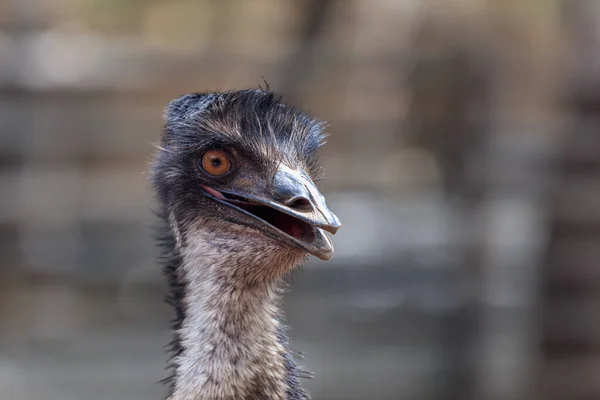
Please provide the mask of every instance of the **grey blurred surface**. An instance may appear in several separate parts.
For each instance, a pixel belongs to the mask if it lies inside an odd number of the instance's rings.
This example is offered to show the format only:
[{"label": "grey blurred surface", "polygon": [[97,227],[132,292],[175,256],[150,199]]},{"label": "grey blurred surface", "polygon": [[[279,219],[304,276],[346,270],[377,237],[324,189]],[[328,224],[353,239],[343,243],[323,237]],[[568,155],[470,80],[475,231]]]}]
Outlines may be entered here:
[{"label": "grey blurred surface", "polygon": [[307,354],[303,364],[317,376],[306,384],[316,400],[455,400],[594,399],[600,397],[597,375],[597,273],[599,152],[597,62],[600,14],[596,0],[518,1],[454,0],[445,2],[401,0],[211,1],[0,0],[0,391],[0,400],[161,399],[170,310],[162,301],[166,292],[150,230],[156,223],[145,170],[160,132],[162,107],[173,97],[186,92],[257,87],[265,77],[275,91],[331,123],[323,157],[328,173],[322,189],[344,225],[334,239],[336,254],[329,263],[312,261],[294,276],[285,304],[294,348]]}]

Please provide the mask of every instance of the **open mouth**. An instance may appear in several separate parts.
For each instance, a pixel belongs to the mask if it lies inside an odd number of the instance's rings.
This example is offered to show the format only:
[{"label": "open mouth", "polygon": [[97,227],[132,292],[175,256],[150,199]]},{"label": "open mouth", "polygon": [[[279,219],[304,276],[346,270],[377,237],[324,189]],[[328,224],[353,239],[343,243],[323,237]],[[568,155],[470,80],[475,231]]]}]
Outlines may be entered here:
[{"label": "open mouth", "polygon": [[289,236],[299,241],[310,244],[314,241],[317,228],[302,220],[291,215],[278,210],[272,207],[242,196],[232,194],[223,192],[204,186],[202,189],[212,197],[220,200],[238,208],[252,215]]}]

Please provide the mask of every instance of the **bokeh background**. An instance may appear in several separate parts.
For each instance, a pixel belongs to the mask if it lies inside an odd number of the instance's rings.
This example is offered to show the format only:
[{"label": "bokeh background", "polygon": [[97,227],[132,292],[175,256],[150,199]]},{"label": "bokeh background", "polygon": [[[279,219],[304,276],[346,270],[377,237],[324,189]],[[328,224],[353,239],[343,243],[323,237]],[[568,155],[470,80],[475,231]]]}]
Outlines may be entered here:
[{"label": "bokeh background", "polygon": [[316,379],[305,382],[315,399],[332,400],[589,400],[600,399],[600,149],[600,1],[594,0],[41,0],[0,0],[0,400],[36,400],[161,399],[170,311],[162,302],[166,291],[151,236],[153,200],[144,171],[160,133],[162,108],[174,97],[185,92],[258,87],[265,78],[275,91],[331,123],[324,158],[329,175],[322,188],[344,225],[335,237],[336,253],[330,262],[311,261],[296,277],[286,302],[294,348],[304,352]]}]

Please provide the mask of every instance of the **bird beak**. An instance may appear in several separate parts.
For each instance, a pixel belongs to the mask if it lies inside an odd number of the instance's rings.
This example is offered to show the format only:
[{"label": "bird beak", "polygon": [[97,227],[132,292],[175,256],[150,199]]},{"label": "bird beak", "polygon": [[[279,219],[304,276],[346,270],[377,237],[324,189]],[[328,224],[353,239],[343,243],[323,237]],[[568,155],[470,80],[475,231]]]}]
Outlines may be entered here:
[{"label": "bird beak", "polygon": [[337,216],[331,211],[327,205],[324,197],[320,192],[313,181],[301,169],[292,169],[281,163],[275,174],[273,184],[273,196],[274,202],[269,202],[270,206],[310,225],[315,228],[315,237],[310,246],[307,250],[312,254],[322,259],[326,260],[330,258],[333,252],[333,246],[331,240],[322,230],[335,234],[342,224]]},{"label": "bird beak", "polygon": [[259,226],[265,233],[291,245],[298,247],[323,260],[329,259],[333,253],[333,245],[330,239],[324,231],[335,234],[341,225],[339,220],[328,207],[323,196],[317,188],[314,182],[302,170],[289,168],[285,164],[280,164],[274,176],[271,190],[254,189],[254,193],[250,193],[251,190],[235,191],[203,187],[205,194],[218,202],[234,208],[260,222]]},{"label": "bird beak", "polygon": [[336,215],[331,212],[327,205],[324,197],[317,188],[313,181],[301,170],[293,170],[281,163],[274,177],[273,188],[273,195],[274,199],[284,204],[287,209],[287,213],[300,219],[310,224],[335,234],[341,225],[339,220]]}]

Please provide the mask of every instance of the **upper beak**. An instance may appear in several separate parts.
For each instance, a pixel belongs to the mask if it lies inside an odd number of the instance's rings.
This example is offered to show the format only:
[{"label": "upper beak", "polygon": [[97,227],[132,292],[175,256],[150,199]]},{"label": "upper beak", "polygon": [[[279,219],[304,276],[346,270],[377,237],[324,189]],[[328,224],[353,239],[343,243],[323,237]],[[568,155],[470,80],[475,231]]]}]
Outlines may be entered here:
[{"label": "upper beak", "polygon": [[273,188],[273,198],[284,205],[286,209],[280,208],[280,210],[285,212],[316,227],[323,229],[335,235],[341,224],[340,220],[328,207],[323,196],[314,183],[305,173],[300,170],[293,170],[281,163],[274,177]]}]

